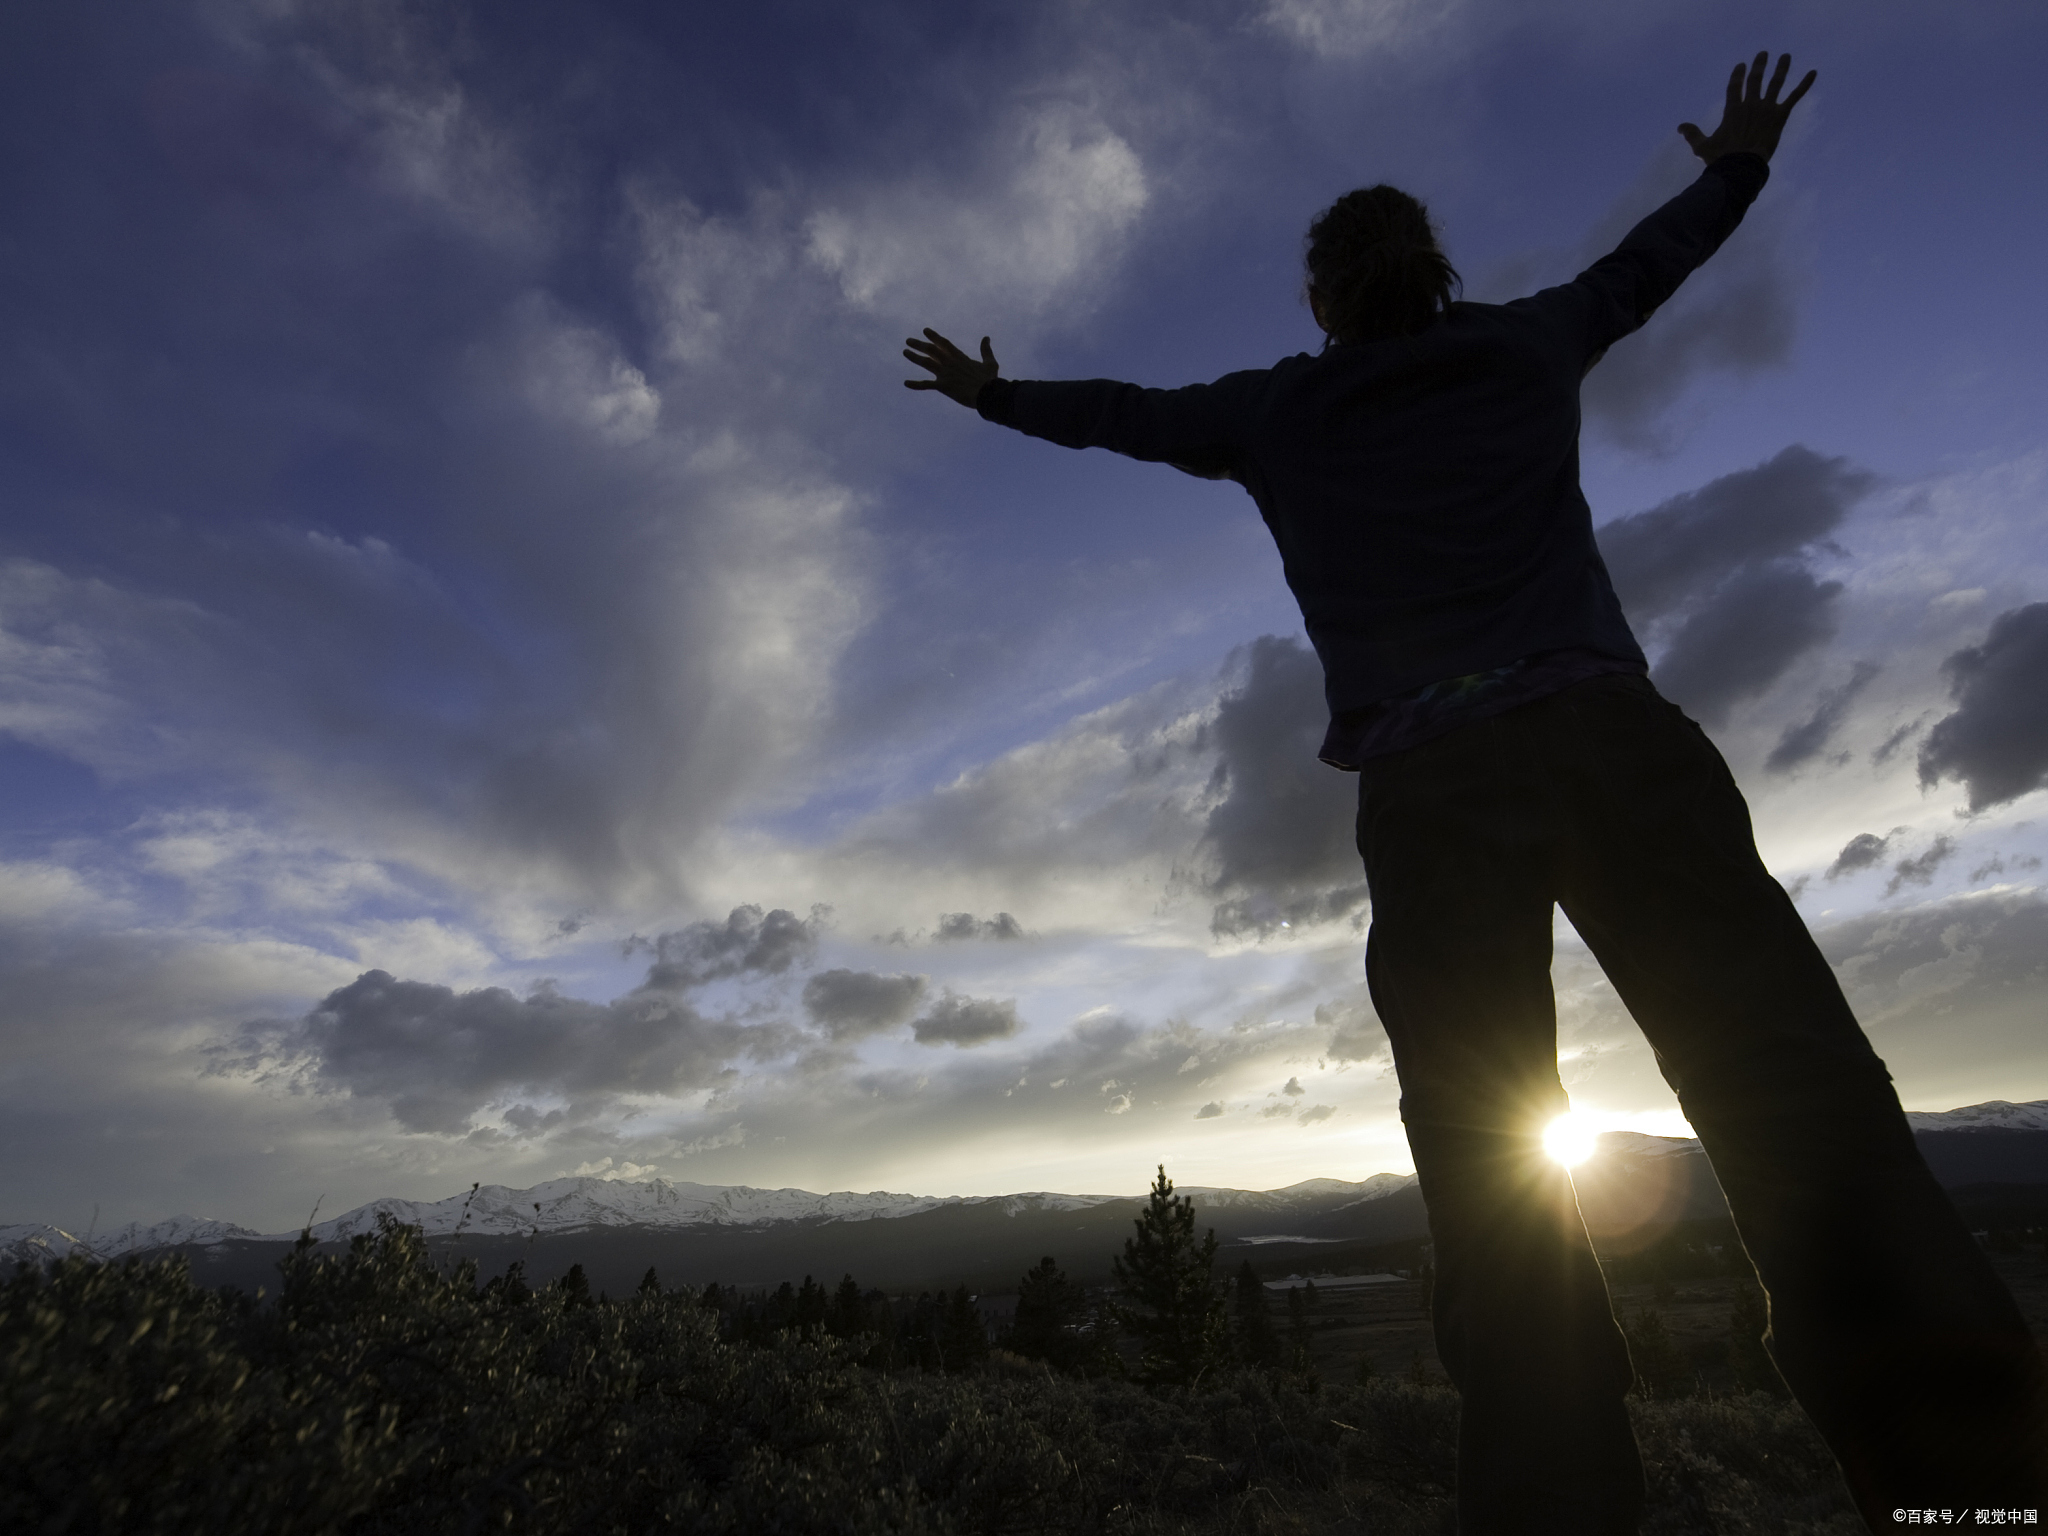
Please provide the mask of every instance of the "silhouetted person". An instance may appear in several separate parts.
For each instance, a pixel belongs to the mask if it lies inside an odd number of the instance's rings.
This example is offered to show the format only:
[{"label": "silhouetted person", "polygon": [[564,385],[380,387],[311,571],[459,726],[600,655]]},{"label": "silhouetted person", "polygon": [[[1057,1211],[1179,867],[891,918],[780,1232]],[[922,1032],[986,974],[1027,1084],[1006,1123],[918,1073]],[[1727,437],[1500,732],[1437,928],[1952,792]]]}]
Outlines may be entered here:
[{"label": "silhouetted person", "polygon": [[1404,1121],[1436,1239],[1435,1326],[1440,1356],[1462,1395],[1458,1499],[1464,1533],[1634,1532],[1643,1480],[1624,1405],[1632,1368],[1566,1173],[1540,1153],[1540,1129],[1564,1108],[1549,974],[1553,904],[1561,904],[1642,1028],[1711,1160],[1770,1303],[1772,1357],[1838,1457],[1866,1521],[1889,1528],[1893,1509],[2048,1506],[2048,1395],[2040,1356],[2017,1309],[1920,1158],[1886,1073],[1791,903],[1757,857],[1745,802],[1701,729],[1656,693],[1599,555],[1578,475],[1579,382],[1609,346],[1641,325],[1730,234],[1763,186],[1786,118],[1815,76],[1779,100],[1790,60],[1736,67],[1718,130],[1680,129],[1707,169],[1576,280],[1500,307],[1452,301],[1456,278],[1416,200],[1384,185],[1340,197],[1310,228],[1308,295],[1325,349],[1186,389],[1002,380],[987,339],[976,361],[930,329],[904,353],[934,376],[916,381],[1015,429],[1070,447],[1097,446],[1245,486],[1271,529],[1324,671],[1331,722],[1322,757],[1362,777],[1357,837],[1372,895],[1367,977],[1398,1066]]}]

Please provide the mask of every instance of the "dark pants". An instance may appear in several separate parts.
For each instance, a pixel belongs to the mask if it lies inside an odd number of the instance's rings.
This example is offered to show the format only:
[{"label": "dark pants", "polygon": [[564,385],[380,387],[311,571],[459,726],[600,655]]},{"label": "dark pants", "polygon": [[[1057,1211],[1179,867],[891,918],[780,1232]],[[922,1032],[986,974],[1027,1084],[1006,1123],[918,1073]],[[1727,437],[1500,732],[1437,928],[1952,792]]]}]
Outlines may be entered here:
[{"label": "dark pants", "polygon": [[1706,736],[1640,677],[1600,677],[1364,766],[1357,837],[1373,896],[1367,975],[1399,1072],[1402,1110],[1436,1244],[1435,1329],[1440,1357],[1462,1396],[1458,1497],[1464,1535],[1633,1532],[1642,1507],[1642,1475],[1623,1400],[1632,1372],[1567,1174],[1540,1154],[1540,1129],[1567,1105],[1558,1072],[1550,970],[1553,903],[1561,905],[1637,1020],[1711,1161],[1770,1304],[1769,1348],[1782,1374],[1837,1456],[1866,1520],[1889,1529],[1892,1509],[2048,1506],[2048,1392],[2040,1356],[2016,1307],[1920,1158],[1888,1078],[1791,902],[1758,860],[1745,802]]}]

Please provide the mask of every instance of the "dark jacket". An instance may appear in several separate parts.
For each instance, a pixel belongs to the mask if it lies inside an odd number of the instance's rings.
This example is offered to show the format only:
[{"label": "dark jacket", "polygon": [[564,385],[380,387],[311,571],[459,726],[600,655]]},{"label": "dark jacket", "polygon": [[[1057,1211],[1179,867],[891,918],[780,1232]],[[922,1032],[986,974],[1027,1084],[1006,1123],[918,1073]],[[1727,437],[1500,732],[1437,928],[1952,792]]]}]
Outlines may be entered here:
[{"label": "dark jacket", "polygon": [[1458,303],[1416,336],[1336,346],[1190,387],[1160,391],[1112,381],[992,381],[977,400],[985,418],[1072,448],[1096,446],[1244,485],[1271,529],[1324,671],[1329,708],[1340,713],[1446,678],[1486,671],[1541,652],[1578,648],[1643,663],[1598,551],[1578,475],[1579,382],[1612,343],[1639,327],[1731,233],[1769,175],[1760,156],[1725,155],[1574,281],[1504,305]]}]

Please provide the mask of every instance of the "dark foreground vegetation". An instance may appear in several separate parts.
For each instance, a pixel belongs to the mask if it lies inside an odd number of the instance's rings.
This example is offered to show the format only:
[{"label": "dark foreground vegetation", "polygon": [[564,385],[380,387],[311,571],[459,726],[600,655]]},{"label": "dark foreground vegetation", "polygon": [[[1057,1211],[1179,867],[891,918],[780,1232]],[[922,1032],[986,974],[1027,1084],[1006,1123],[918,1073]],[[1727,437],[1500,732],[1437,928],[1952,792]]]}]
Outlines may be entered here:
[{"label": "dark foreground vegetation", "polygon": [[[622,1301],[591,1297],[577,1275],[531,1290],[517,1275],[479,1288],[471,1268],[437,1269],[415,1230],[391,1225],[337,1258],[303,1251],[283,1265],[281,1294],[266,1300],[196,1288],[183,1264],[61,1264],[0,1287],[0,1530],[31,1532],[819,1532],[1437,1532],[1447,1530],[1458,1405],[1444,1384],[1400,1376],[1323,1383],[1279,1342],[1279,1364],[1214,1364],[1175,1386],[1171,1337],[1121,1355],[1084,1329],[1044,1329],[1065,1301],[1049,1265],[1030,1286],[1039,1299],[1002,1342],[1066,1351],[1065,1371],[988,1343],[949,1296],[887,1311],[853,1285],[751,1299],[647,1284]],[[1652,1532],[1846,1534],[1858,1530],[1826,1455],[1798,1410],[1766,1394],[1641,1400],[1635,1411],[1652,1481]],[[1215,1308],[1201,1302],[1195,1346],[1216,1349]]]}]

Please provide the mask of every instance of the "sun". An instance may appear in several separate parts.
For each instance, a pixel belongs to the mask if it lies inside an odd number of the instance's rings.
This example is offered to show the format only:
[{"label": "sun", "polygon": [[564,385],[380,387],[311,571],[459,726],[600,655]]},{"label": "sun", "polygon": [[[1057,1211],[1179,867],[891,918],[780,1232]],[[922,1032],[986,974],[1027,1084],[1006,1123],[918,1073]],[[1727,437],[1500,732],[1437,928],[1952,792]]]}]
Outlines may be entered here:
[{"label": "sun", "polygon": [[1545,1152],[1558,1163],[1568,1168],[1583,1162],[1595,1150],[1597,1133],[1589,1120],[1573,1112],[1567,1112],[1551,1121],[1544,1130],[1542,1139]]}]

